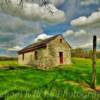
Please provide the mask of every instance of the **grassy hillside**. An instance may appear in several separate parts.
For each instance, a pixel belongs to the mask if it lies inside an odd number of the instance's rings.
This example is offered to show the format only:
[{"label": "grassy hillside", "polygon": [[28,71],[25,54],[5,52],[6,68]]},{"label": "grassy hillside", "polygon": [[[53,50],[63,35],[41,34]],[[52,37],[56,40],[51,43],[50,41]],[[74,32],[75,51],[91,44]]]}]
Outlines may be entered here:
[{"label": "grassy hillside", "polygon": [[[8,66],[10,67],[14,65],[14,66],[18,67],[17,69],[6,69],[0,70],[0,98],[3,100],[3,99],[8,100],[55,100],[53,99],[58,100],[100,100],[100,93],[93,90],[90,88],[91,78],[91,74],[92,70],[91,65],[92,64],[91,60],[87,59],[86,59],[72,58],[73,64],[71,65],[60,66],[60,68],[55,68],[51,70],[46,71],[33,69],[31,68],[21,68],[21,70],[18,66],[17,63],[13,61],[9,62],[3,61],[4,62],[0,62],[0,65],[5,64],[4,66]],[[97,86],[99,86],[100,84],[100,60],[97,60]]]}]

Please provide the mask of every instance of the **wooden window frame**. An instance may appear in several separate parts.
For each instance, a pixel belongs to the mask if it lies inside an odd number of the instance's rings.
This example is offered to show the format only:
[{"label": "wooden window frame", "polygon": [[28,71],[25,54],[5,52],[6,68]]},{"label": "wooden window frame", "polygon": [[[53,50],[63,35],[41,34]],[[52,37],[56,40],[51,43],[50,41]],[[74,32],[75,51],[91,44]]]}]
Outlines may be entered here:
[{"label": "wooden window frame", "polygon": [[62,39],[60,39],[60,43],[62,43]]}]

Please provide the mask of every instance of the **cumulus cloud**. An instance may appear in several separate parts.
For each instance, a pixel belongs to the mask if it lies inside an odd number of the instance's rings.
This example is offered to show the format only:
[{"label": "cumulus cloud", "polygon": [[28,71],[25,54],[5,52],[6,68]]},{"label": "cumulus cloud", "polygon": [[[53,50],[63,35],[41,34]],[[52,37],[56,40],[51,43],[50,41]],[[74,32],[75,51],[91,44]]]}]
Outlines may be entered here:
[{"label": "cumulus cloud", "polygon": [[[49,3],[51,3],[56,6],[57,6],[63,3],[65,0],[44,0],[47,1]],[[34,3],[38,3],[36,4],[42,5],[43,4],[43,0],[24,0],[24,1],[32,3],[33,2]],[[16,1],[18,2],[18,0],[15,0]],[[11,0],[13,1],[15,1],[13,0]]]},{"label": "cumulus cloud", "polygon": [[71,21],[71,25],[76,26],[90,26],[88,27],[93,26],[100,23],[100,11],[95,11],[97,12],[93,12],[89,17],[83,16],[80,17]]},{"label": "cumulus cloud", "polygon": [[32,20],[43,20],[49,22],[53,22],[51,23],[56,22],[58,23],[61,22],[65,20],[65,16],[64,12],[58,9],[52,4],[48,4],[45,6],[46,5],[42,6],[41,6],[37,3],[27,2],[23,2],[23,7],[21,8],[18,6],[19,2],[19,0],[10,0],[11,2],[12,3],[8,4],[8,6],[3,5],[5,6],[1,8],[2,10],[13,15],[16,15],[21,17],[24,18]]},{"label": "cumulus cloud", "polygon": [[0,47],[3,49],[12,48],[16,46],[16,45],[21,46],[22,46],[22,47],[27,45],[29,43],[35,38],[33,37],[39,34],[43,31],[40,22],[36,22],[23,20],[17,17],[14,17],[7,14],[1,13],[0,14]]},{"label": "cumulus cloud", "polygon": [[16,47],[8,48],[6,49],[9,51],[18,51],[22,49],[22,47],[18,46],[14,46]]},{"label": "cumulus cloud", "polygon": [[80,48],[92,48],[93,44],[92,42],[88,43],[79,45]]},{"label": "cumulus cloud", "polygon": [[[92,49],[93,45],[93,34],[91,34],[91,33],[84,30],[75,31],[73,30],[67,30],[67,31],[63,33],[63,35],[66,40],[67,41],[68,41],[73,48],[81,48]],[[97,49],[99,49],[100,47],[100,36],[97,36]]]},{"label": "cumulus cloud", "polygon": [[14,33],[21,34],[29,33],[27,34],[32,33],[38,33],[42,32],[42,28],[40,27],[42,27],[40,23],[41,22],[33,22],[20,19],[21,18],[11,16],[7,14],[1,13],[0,14],[0,31],[7,32],[12,32],[14,35]]},{"label": "cumulus cloud", "polygon": [[[90,41],[87,43],[79,45],[80,48],[92,48],[93,47],[93,43],[94,42]],[[100,45],[100,38],[98,38],[97,41],[98,45]]]},{"label": "cumulus cloud", "polygon": [[65,1],[63,0],[49,0],[52,4],[57,5],[59,5],[63,3]]},{"label": "cumulus cloud", "polygon": [[64,38],[65,37],[70,36],[76,36],[74,37],[82,36],[87,34],[89,33],[84,30],[75,31],[71,30],[67,30],[67,31],[63,33]]},{"label": "cumulus cloud", "polygon": [[[53,5],[49,4],[48,7],[49,9],[47,10],[45,10],[45,7],[42,7],[41,12],[42,10],[42,14],[41,18],[44,20],[48,21],[49,22],[53,22],[51,23],[55,22],[56,23],[60,22],[65,21],[65,17],[64,12],[63,12],[60,10],[56,9]],[[50,9],[51,9],[52,13],[52,15],[49,10]]]},{"label": "cumulus cloud", "polygon": [[98,39],[97,42],[97,47],[99,50],[100,46],[100,33],[99,35],[100,27],[100,10],[93,12],[90,16],[86,17],[87,16],[82,16],[78,18],[71,21],[71,25],[76,27],[80,29],[83,29],[89,33],[87,34],[83,37],[81,34],[79,39],[78,37],[75,38],[71,38],[75,40],[76,40],[75,43],[76,44],[72,43],[74,44],[72,45],[77,45],[73,47],[89,48],[92,49],[93,42],[92,44],[92,42],[94,33],[96,35]]},{"label": "cumulus cloud", "polygon": [[39,35],[35,38],[34,42],[38,42],[38,41],[46,39],[52,37],[52,35],[48,35],[43,33]]},{"label": "cumulus cloud", "polygon": [[83,5],[87,5],[94,4],[98,4],[99,2],[99,0],[81,0],[80,4]]}]

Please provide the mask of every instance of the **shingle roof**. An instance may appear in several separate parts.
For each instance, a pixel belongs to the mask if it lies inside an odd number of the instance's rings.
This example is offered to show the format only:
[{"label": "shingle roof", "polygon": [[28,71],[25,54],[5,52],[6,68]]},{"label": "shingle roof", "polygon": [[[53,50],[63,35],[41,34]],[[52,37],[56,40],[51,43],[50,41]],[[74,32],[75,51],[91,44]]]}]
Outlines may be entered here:
[{"label": "shingle roof", "polygon": [[18,50],[18,54],[24,53],[27,52],[38,49],[44,47],[46,47],[46,44],[53,40],[55,38],[59,36],[60,35],[55,35],[55,36],[48,38],[39,42],[34,43],[26,47],[19,51]]},{"label": "shingle roof", "polygon": [[[57,34],[59,35],[56,35],[52,37],[46,39],[39,42],[34,43],[26,47],[19,51],[18,50],[18,54],[26,53],[27,52],[41,48],[46,47],[47,44],[54,39],[59,36],[63,36],[61,34]],[[67,43],[69,45],[70,49],[72,47]]]}]

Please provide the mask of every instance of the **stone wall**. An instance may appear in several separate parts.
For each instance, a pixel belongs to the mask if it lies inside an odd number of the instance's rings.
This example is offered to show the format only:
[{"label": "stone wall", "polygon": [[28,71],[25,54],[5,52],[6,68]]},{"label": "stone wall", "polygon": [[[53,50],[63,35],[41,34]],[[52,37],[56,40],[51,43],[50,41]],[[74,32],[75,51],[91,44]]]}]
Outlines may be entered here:
[{"label": "stone wall", "polygon": [[[57,65],[60,65],[60,62],[59,62],[59,52],[63,52],[64,62],[63,64],[71,64],[71,50],[70,50],[71,48],[69,47],[69,45],[66,43],[66,41],[60,36],[55,39],[48,44],[48,57],[51,60],[51,64],[52,66],[57,66]],[[62,43],[60,43],[60,39],[62,39]],[[50,62],[49,62],[50,63]],[[50,64],[49,65],[50,65]]]},{"label": "stone wall", "polygon": [[[23,58],[23,54],[18,55],[18,63],[21,65],[26,65],[31,64],[32,63],[34,56],[34,51],[32,52],[24,53],[24,61]],[[31,63],[30,63],[30,62],[31,62]]]},{"label": "stone wall", "polygon": [[47,62],[47,58],[48,54],[47,53],[47,49],[45,48],[41,48],[37,50],[36,49],[37,53],[37,55],[38,57],[36,61],[35,57],[35,51],[30,52],[24,54],[24,61],[22,56],[23,54],[18,55],[18,63],[21,65],[31,65],[31,66],[40,68],[43,67],[44,68],[45,67]]}]

